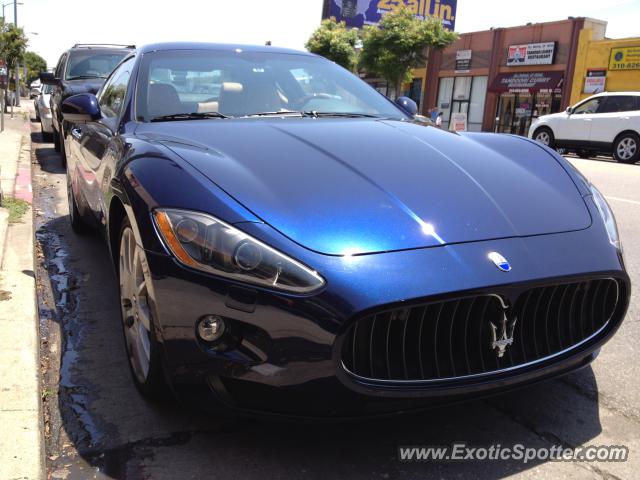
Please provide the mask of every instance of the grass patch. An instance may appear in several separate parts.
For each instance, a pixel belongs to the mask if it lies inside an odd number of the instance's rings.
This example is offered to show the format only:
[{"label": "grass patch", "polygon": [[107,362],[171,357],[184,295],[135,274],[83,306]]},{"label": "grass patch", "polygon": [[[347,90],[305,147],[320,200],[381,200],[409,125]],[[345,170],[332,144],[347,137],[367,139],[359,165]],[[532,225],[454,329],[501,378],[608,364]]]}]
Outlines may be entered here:
[{"label": "grass patch", "polygon": [[23,215],[25,214],[29,207],[29,203],[25,201],[19,199],[8,197],[4,197],[2,203],[2,207],[9,209],[9,220],[8,220],[10,224],[16,223],[20,223]]}]

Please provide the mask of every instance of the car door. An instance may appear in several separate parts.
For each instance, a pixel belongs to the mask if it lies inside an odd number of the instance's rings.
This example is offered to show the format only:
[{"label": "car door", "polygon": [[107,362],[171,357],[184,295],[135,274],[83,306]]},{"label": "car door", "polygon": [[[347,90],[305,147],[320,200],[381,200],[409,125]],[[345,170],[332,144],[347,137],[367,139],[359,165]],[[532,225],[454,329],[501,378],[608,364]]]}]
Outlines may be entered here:
[{"label": "car door", "polygon": [[630,117],[632,113],[636,109],[634,96],[630,95],[611,95],[606,97],[605,101],[601,104],[596,114],[593,119],[590,140],[594,145],[608,148],[613,142],[617,135],[628,128],[630,124]]},{"label": "car door", "polygon": [[101,169],[106,156],[113,153],[113,139],[117,132],[124,106],[124,103],[133,65],[133,56],[115,69],[98,94],[98,102],[100,106],[102,117],[99,121],[75,125],[71,128],[70,135],[77,147],[78,157],[78,168],[76,174],[86,203],[98,220],[102,220],[104,209],[100,180],[102,178]]},{"label": "car door", "polygon": [[566,116],[559,125],[555,134],[557,139],[566,141],[566,145],[582,145],[589,142],[593,120],[604,97],[593,97],[577,105],[573,109],[572,113]]},{"label": "car door", "polygon": [[68,54],[64,53],[59,60],[54,73],[56,79],[61,81],[52,87],[49,103],[52,115],[52,120],[53,126],[56,131],[59,131],[59,123],[61,116],[59,109],[61,101],[63,86],[61,80],[62,80]]}]

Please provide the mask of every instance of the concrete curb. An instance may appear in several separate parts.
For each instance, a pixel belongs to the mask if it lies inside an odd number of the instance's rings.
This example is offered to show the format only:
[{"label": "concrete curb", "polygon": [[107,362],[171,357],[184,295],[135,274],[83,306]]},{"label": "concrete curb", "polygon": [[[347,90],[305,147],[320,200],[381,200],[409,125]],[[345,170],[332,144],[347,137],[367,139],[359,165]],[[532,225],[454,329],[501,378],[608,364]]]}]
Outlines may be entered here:
[{"label": "concrete curb", "polygon": [[[4,334],[0,338],[0,478],[40,479],[45,477],[45,461],[41,393],[40,388],[39,321],[37,311],[34,269],[35,265],[33,208],[29,208],[21,222],[7,227],[0,227],[0,249],[0,328]],[[24,129],[20,135],[20,148],[14,157],[16,165],[11,165],[11,159],[6,153],[2,160],[4,165],[14,167],[15,176],[12,183],[5,175],[3,179],[7,193],[31,202],[31,159],[29,131],[29,124],[25,122]],[[0,141],[8,140],[9,134]]]}]

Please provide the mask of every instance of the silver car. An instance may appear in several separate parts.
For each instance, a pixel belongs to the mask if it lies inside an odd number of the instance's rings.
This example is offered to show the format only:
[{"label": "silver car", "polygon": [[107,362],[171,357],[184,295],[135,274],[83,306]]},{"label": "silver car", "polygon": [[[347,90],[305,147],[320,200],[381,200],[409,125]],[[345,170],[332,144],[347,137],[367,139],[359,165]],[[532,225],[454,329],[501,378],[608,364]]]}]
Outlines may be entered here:
[{"label": "silver car", "polygon": [[43,85],[42,92],[34,101],[36,119],[40,121],[44,140],[47,141],[52,141],[53,137],[53,133],[52,116],[50,108],[50,98],[52,87],[51,85]]}]

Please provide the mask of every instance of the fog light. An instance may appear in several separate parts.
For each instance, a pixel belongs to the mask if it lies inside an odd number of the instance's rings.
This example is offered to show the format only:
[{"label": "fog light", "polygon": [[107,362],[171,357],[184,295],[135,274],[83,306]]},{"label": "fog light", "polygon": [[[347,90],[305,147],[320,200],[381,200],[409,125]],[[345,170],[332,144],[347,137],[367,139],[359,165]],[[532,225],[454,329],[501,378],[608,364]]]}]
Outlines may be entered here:
[{"label": "fog light", "polygon": [[198,336],[203,340],[207,342],[212,342],[221,338],[225,331],[225,325],[224,321],[221,317],[213,315],[207,315],[200,320],[197,327]]}]

